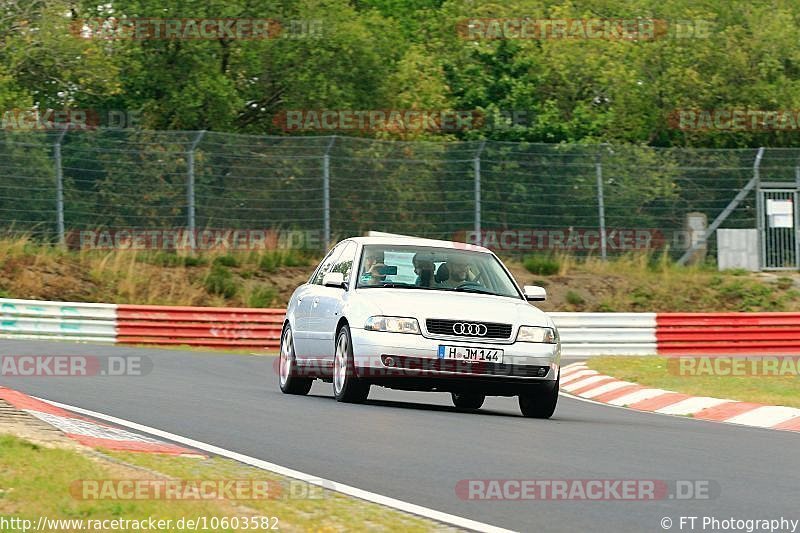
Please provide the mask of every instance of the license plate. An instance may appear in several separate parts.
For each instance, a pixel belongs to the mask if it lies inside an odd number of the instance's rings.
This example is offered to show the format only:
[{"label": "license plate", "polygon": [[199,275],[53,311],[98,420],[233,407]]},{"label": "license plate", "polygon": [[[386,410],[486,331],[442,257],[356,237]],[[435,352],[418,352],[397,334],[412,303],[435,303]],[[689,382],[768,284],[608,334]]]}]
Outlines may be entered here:
[{"label": "license plate", "polygon": [[438,349],[438,359],[445,359],[469,362],[498,363],[503,363],[503,350],[496,349],[456,346],[440,345]]}]

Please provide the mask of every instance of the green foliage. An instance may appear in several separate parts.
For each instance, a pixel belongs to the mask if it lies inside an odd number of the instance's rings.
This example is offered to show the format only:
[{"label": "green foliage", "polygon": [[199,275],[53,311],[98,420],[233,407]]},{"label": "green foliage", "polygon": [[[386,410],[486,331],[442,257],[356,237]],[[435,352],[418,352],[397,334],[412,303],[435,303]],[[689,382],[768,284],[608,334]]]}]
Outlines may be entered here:
[{"label": "green foliage", "polygon": [[[675,109],[748,108],[752,109],[800,109],[800,10],[790,2],[753,2],[749,0],[711,0],[699,4],[686,0],[655,3],[645,0],[606,0],[589,4],[564,0],[510,0],[499,3],[452,0],[299,0],[275,5],[242,0],[218,1],[182,0],[166,4],[152,0],[123,0],[112,3],[52,1],[13,4],[0,22],[0,110],[18,107],[111,109],[142,112],[142,126],[152,129],[210,130],[261,133],[281,131],[272,121],[278,112],[296,109],[379,109],[394,108],[476,110],[494,117],[511,110],[525,112],[522,123],[499,122],[502,127],[469,129],[454,136],[503,140],[554,142],[610,142],[660,146],[795,146],[795,132],[723,132],[681,131],[669,123]],[[279,19],[289,29],[293,20],[317,21],[319,31],[264,40],[210,39],[179,40],[81,38],[78,29],[85,18],[178,18],[243,17]],[[652,18],[668,21],[667,29],[652,39],[469,39],[457,30],[470,18],[523,16],[535,19]],[[442,136],[418,131],[411,136]]]},{"label": "green foliage", "polygon": [[249,294],[247,302],[249,307],[258,308],[267,308],[273,306],[274,303],[277,297],[277,291],[274,287],[261,285],[257,287]]},{"label": "green foliage", "polygon": [[229,254],[225,254],[214,258],[213,263],[215,265],[220,265],[226,267],[234,268],[240,266],[240,261],[233,255]]},{"label": "green foliage", "polygon": [[170,267],[191,267],[202,266],[208,264],[208,260],[204,257],[197,255],[179,255],[175,253],[167,252],[156,252],[151,254],[140,254],[138,259],[143,262],[159,266]]},{"label": "green foliage", "polygon": [[287,250],[268,250],[263,253],[259,261],[259,268],[266,272],[274,272],[282,267],[304,267],[309,265],[310,261],[309,257],[293,249]]},{"label": "green foliage", "polygon": [[570,304],[575,306],[579,306],[585,304],[585,299],[578,293],[570,289],[566,294],[566,301]]},{"label": "green foliage", "polygon": [[238,286],[234,278],[232,273],[223,266],[219,264],[213,264],[204,281],[205,290],[210,294],[221,296],[225,298],[231,298],[235,296],[238,291]]},{"label": "green foliage", "polygon": [[532,255],[524,258],[523,265],[528,271],[534,274],[547,276],[557,274],[560,269],[560,261],[555,257],[548,255]]}]

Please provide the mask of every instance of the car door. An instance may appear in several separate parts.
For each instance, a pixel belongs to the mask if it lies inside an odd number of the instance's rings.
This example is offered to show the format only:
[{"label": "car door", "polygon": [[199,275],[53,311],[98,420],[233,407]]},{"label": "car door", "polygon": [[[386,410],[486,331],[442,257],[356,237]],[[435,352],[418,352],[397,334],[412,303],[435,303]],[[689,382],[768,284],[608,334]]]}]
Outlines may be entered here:
[{"label": "car door", "polygon": [[[309,330],[312,340],[311,357],[333,362],[335,329],[340,318],[347,292],[345,289],[337,287],[327,287],[323,285],[321,278],[319,285],[315,285],[312,304],[312,309],[309,319]],[[357,246],[354,241],[345,241],[340,246],[344,245],[341,251],[334,260],[329,272],[339,272],[343,274],[345,280],[349,281],[355,257]]]},{"label": "car door", "polygon": [[317,293],[316,289],[321,285],[322,276],[331,269],[342,248],[338,246],[328,253],[317,268],[309,281],[299,289],[296,298],[294,316],[294,332],[295,354],[298,359],[304,359],[312,356],[313,349],[313,338],[311,334],[311,315],[316,309],[314,302]]}]

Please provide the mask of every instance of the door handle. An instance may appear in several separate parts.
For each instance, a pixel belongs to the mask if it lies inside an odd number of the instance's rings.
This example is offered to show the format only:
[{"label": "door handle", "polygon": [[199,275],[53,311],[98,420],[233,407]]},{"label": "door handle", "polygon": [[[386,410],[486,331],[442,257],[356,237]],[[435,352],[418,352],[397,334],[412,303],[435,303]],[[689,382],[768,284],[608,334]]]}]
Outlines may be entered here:
[{"label": "door handle", "polygon": [[313,306],[316,307],[319,303],[319,298],[317,298],[319,297],[315,298],[313,302]]}]

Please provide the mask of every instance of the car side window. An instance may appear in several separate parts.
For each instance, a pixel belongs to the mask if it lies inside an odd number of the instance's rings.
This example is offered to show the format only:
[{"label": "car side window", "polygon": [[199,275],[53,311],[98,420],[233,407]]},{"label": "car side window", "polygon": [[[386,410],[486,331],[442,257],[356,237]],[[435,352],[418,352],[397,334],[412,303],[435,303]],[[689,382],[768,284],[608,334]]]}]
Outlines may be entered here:
[{"label": "car side window", "polygon": [[346,282],[348,280],[353,266],[357,245],[352,241],[347,243],[330,271],[333,272],[339,272],[343,274]]},{"label": "car side window", "polygon": [[337,260],[346,246],[344,242],[336,246],[324,260],[311,281],[311,284],[321,285],[324,275],[331,271]]}]

